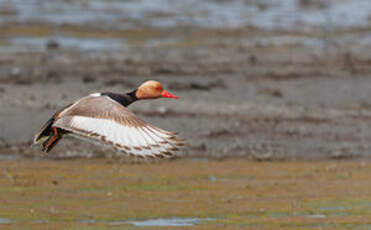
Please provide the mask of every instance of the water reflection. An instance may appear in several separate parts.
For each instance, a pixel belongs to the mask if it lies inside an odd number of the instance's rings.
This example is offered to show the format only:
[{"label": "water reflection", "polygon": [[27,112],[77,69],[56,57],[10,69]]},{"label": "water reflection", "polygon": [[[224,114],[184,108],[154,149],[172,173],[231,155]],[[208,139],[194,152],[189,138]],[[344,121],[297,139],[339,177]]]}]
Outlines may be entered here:
[{"label": "water reflection", "polygon": [[139,220],[120,221],[109,223],[112,225],[117,225],[126,224],[128,223],[138,227],[143,226],[179,226],[177,227],[186,226],[190,226],[201,223],[202,222],[213,220],[214,219],[208,218],[168,218],[170,219],[163,218],[158,218],[160,219]]}]

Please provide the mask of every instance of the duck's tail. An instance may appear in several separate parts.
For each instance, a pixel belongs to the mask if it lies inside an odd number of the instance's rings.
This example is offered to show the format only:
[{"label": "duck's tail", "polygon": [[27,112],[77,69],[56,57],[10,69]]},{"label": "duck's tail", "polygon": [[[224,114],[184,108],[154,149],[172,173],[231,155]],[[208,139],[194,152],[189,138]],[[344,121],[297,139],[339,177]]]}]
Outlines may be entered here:
[{"label": "duck's tail", "polygon": [[41,127],[39,131],[35,134],[33,142],[34,144],[38,144],[40,141],[44,140],[50,136],[51,132],[51,128],[54,121],[54,117],[52,117]]},{"label": "duck's tail", "polygon": [[59,141],[62,137],[62,130],[59,129],[55,127],[52,127],[54,121],[54,117],[53,117],[47,121],[36,134],[33,141],[36,144],[42,141],[43,141],[43,146],[42,151],[47,152],[49,152]]}]

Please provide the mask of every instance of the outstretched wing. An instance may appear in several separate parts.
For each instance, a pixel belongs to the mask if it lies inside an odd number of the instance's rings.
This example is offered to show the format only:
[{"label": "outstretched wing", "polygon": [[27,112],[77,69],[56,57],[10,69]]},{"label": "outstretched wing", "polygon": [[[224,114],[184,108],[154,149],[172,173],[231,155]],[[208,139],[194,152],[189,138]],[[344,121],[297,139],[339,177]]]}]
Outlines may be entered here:
[{"label": "outstretched wing", "polygon": [[53,125],[55,127],[61,128],[83,137],[98,141],[111,146],[127,154],[132,156],[158,158],[171,157],[178,148],[183,145],[183,141],[175,136],[176,134],[156,127],[147,122],[143,121],[132,112],[113,100],[105,96],[94,96],[90,95],[81,99],[64,111],[60,113]]}]

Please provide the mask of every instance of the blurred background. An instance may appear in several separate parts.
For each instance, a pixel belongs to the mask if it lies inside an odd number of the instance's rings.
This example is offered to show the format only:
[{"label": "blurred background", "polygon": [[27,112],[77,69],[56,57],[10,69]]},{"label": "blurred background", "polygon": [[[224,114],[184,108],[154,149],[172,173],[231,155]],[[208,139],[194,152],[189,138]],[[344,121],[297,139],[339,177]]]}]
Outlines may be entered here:
[{"label": "blurred background", "polygon": [[[197,0],[181,1],[159,0],[53,0],[0,0],[0,151],[4,157],[35,156],[41,153],[38,147],[29,147],[33,135],[42,123],[52,115],[55,110],[87,94],[98,91],[127,92],[146,80],[153,79],[163,82],[169,91],[182,97],[179,101],[162,100],[136,103],[131,107],[139,116],[165,129],[178,132],[189,141],[184,156],[221,158],[243,156],[255,159],[279,159],[364,157],[370,153],[371,104],[371,0],[284,0],[276,1],[254,0]],[[94,146],[71,139],[61,142],[49,158],[109,156],[113,155]]]},{"label": "blurred background", "polygon": [[[0,0],[0,229],[64,229],[160,229],[179,226],[186,229],[371,229],[371,210],[371,144],[371,0],[71,0]],[[138,164],[116,159],[117,153],[67,136],[48,154],[43,154],[40,146],[31,145],[34,133],[56,110],[90,93],[109,91],[125,93],[150,79],[161,81],[169,92],[181,96],[179,100],[149,100],[135,103],[129,107],[140,117],[164,129],[179,133],[187,142],[178,159]]]}]

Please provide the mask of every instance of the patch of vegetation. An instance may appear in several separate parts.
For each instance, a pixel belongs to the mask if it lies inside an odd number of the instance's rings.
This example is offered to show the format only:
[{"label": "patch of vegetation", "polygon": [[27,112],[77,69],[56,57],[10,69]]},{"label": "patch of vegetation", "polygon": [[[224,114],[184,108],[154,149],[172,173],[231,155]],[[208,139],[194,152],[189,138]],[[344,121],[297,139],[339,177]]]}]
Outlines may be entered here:
[{"label": "patch of vegetation", "polygon": [[191,227],[194,229],[243,229],[247,227],[254,229],[309,229],[318,228],[327,229],[350,228],[354,227],[364,229],[371,216],[369,186],[371,168],[369,164],[352,162],[254,162],[239,159],[235,160],[200,162],[181,160],[151,164],[115,164],[100,160],[48,161],[32,161],[28,160],[10,161],[1,161],[0,192],[0,218],[9,220],[12,222],[0,224],[1,229],[119,229],[140,229],[129,224],[111,225],[115,222],[136,219],[183,217],[216,218]]}]

